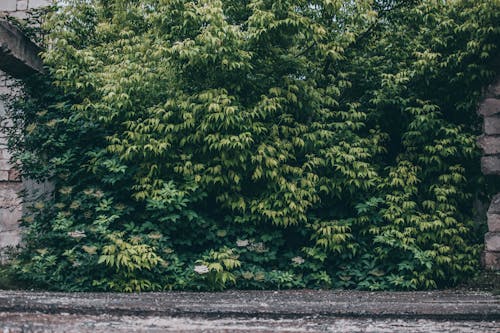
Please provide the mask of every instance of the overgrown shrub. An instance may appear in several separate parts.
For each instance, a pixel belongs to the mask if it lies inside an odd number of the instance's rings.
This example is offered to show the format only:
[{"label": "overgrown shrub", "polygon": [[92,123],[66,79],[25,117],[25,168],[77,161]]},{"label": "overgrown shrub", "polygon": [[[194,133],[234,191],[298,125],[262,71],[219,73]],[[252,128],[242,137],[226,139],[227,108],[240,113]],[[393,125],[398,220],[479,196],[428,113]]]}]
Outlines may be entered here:
[{"label": "overgrown shrub", "polygon": [[485,191],[480,175],[475,139],[481,129],[475,110],[482,88],[495,77],[493,61],[498,57],[500,4],[497,0],[340,1],[264,0],[73,0],[50,16],[46,25],[50,46],[43,55],[49,75],[26,87],[27,97],[13,103],[15,129],[10,140],[25,176],[40,180],[48,179],[56,186],[52,201],[37,203],[23,219],[27,230],[22,251],[14,263],[19,277],[32,286],[56,290],[104,290],[127,291],[185,289],[218,290],[226,288],[298,288],[419,289],[452,286],[478,269],[481,230],[473,221],[472,196]]}]

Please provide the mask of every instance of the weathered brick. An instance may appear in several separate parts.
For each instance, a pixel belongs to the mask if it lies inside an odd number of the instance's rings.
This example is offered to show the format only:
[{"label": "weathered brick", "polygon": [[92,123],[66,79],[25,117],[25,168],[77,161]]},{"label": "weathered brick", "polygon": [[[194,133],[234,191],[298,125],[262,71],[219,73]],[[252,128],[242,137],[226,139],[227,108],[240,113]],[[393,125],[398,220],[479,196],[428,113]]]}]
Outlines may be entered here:
[{"label": "weathered brick", "polygon": [[496,116],[485,117],[484,120],[484,133],[488,135],[500,135],[500,115],[496,115]]},{"label": "weathered brick", "polygon": [[483,254],[483,264],[486,269],[493,270],[500,270],[500,252],[495,252],[485,251]]},{"label": "weathered brick", "polygon": [[489,207],[488,212],[490,214],[495,214],[493,213],[500,214],[500,193],[496,195],[495,195],[492,200]]},{"label": "weathered brick", "polygon": [[0,147],[0,160],[9,160],[11,157],[11,155],[7,148],[3,147]]},{"label": "weathered brick", "polygon": [[0,3],[0,11],[16,11],[17,5],[17,0],[1,0]]},{"label": "weathered brick", "polygon": [[[23,188],[21,183],[7,183],[3,182],[5,183],[0,183],[0,208],[8,208],[12,209],[21,205],[21,200],[18,195],[19,191]],[[7,180],[8,178],[8,172],[7,174]]]},{"label": "weathered brick", "polygon": [[490,232],[500,232],[500,214],[490,213],[489,214],[488,212],[487,217],[488,228]]},{"label": "weathered brick", "polygon": [[489,156],[483,156],[481,159],[481,169],[483,174],[488,175],[500,175],[500,155],[493,155]]},{"label": "weathered brick", "polygon": [[9,13],[9,15],[19,20],[23,20],[27,19],[28,15],[29,14],[25,11],[17,11]]},{"label": "weathered brick", "polygon": [[486,117],[494,115],[500,113],[500,100],[495,98],[486,98],[480,105],[478,111],[480,114]]},{"label": "weathered brick", "polygon": [[22,180],[21,176],[18,170],[14,169],[12,169],[8,171],[8,180],[12,182],[21,182]]},{"label": "weathered brick", "polygon": [[495,136],[483,135],[477,141],[479,145],[483,151],[485,155],[495,155],[500,154],[500,136]]},{"label": "weathered brick", "polygon": [[11,169],[12,167],[8,159],[0,159],[0,170],[7,171]]},{"label": "weathered brick", "polygon": [[[4,182],[9,180],[9,171],[7,170],[0,170],[0,182]],[[0,200],[0,205],[1,207],[2,203]]]},{"label": "weathered brick", "polygon": [[50,5],[53,2],[50,0],[29,0],[29,7],[30,9],[43,7],[46,6]]},{"label": "weathered brick", "polygon": [[500,252],[500,232],[489,232],[485,234],[485,245],[486,251],[495,252]]},{"label": "weathered brick", "polygon": [[486,94],[486,96],[496,98],[500,98],[500,78],[496,78],[498,79],[492,84],[488,87]]},{"label": "weathered brick", "polygon": [[21,206],[17,206],[19,207],[7,208],[0,208],[0,232],[11,231],[12,231],[16,230],[19,226],[19,220],[21,219],[22,215],[22,210]]},{"label": "weathered brick", "polygon": [[27,10],[28,8],[28,0],[18,0],[17,3],[17,9],[18,11]]}]

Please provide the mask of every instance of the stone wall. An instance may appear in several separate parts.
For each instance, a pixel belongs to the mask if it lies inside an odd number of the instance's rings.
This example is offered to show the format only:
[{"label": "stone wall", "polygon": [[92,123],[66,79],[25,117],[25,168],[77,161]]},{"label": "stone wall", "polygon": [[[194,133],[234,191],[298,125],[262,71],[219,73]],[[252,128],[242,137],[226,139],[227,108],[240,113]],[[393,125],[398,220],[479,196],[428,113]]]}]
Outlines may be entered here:
[{"label": "stone wall", "polygon": [[34,9],[49,5],[52,3],[52,0],[0,0],[0,11],[3,15],[7,14],[21,19],[26,17],[26,12],[31,9]]},{"label": "stone wall", "polygon": [[[7,138],[5,134],[5,127],[9,125],[7,121],[0,124],[0,248],[4,248],[8,246],[13,246],[19,243],[20,238],[18,222],[22,214],[22,208],[20,200],[17,195],[18,191],[22,190],[22,185],[16,172],[10,163],[10,155],[6,146],[7,142]],[[8,87],[10,79],[4,74],[0,72],[0,93],[8,93]],[[5,116],[5,107],[0,100],[0,117]]]},{"label": "stone wall", "polygon": [[[20,240],[20,234],[19,221],[22,216],[23,205],[18,195],[21,190],[25,189],[30,182],[22,182],[18,174],[10,163],[10,155],[6,147],[7,141],[5,133],[5,128],[10,125],[8,121],[4,121],[0,126],[0,261],[3,261],[2,253],[5,248],[17,245]],[[38,8],[50,4],[52,0],[0,0],[0,17],[8,15],[21,19],[25,18],[28,10]],[[10,86],[12,79],[5,73],[0,71],[0,95],[11,92]],[[0,117],[5,115],[5,106],[0,100]]]},{"label": "stone wall", "polygon": [[[479,138],[478,142],[483,151],[484,155],[481,160],[481,167],[484,174],[493,176],[496,182],[500,180],[495,176],[500,176],[500,78],[487,89],[485,98],[480,105],[479,110],[480,115],[484,117],[483,135]],[[487,213],[488,228],[489,232],[485,236],[485,241],[484,264],[487,269],[500,270],[500,193],[493,198]]]}]

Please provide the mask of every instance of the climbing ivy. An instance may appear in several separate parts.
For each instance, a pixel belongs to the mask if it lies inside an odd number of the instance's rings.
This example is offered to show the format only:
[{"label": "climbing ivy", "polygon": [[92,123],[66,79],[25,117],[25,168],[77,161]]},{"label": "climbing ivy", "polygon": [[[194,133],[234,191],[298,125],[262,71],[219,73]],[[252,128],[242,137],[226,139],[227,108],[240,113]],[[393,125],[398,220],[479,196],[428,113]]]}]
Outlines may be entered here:
[{"label": "climbing ivy", "polygon": [[27,230],[23,248],[13,265],[19,277],[32,286],[58,290],[139,290],[253,288],[296,288],[421,289],[452,286],[478,269],[480,230],[473,219],[473,197],[484,192],[475,140],[481,129],[475,109],[483,87],[494,78],[500,38],[500,2],[496,0],[370,0],[352,1],[330,0],[199,0],[72,0],[47,18],[49,48],[42,54],[49,74],[25,86],[26,96],[13,102],[14,128],[11,141],[25,177],[50,181],[55,188],[51,200],[36,203],[23,219]]}]

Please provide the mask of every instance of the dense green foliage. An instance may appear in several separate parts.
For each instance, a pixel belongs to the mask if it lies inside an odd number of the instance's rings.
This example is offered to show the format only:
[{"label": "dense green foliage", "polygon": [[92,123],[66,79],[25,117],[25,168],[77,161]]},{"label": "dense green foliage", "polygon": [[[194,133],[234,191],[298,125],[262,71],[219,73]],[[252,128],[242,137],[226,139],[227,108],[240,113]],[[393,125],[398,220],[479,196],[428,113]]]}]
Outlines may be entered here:
[{"label": "dense green foliage", "polygon": [[500,51],[500,2],[496,0],[364,0],[360,1],[306,0],[74,0],[51,16],[46,25],[52,45],[43,56],[51,77],[26,88],[29,98],[15,102],[13,144],[25,175],[54,183],[55,193],[50,201],[36,203],[23,220],[27,230],[24,247],[15,264],[19,277],[34,287],[63,290],[107,290],[124,291],[186,289],[333,287],[377,290],[430,288],[451,286],[478,269],[481,231],[473,220],[472,197],[482,190],[475,139],[480,131],[480,120],[474,111],[482,89],[495,75],[493,63]]}]

